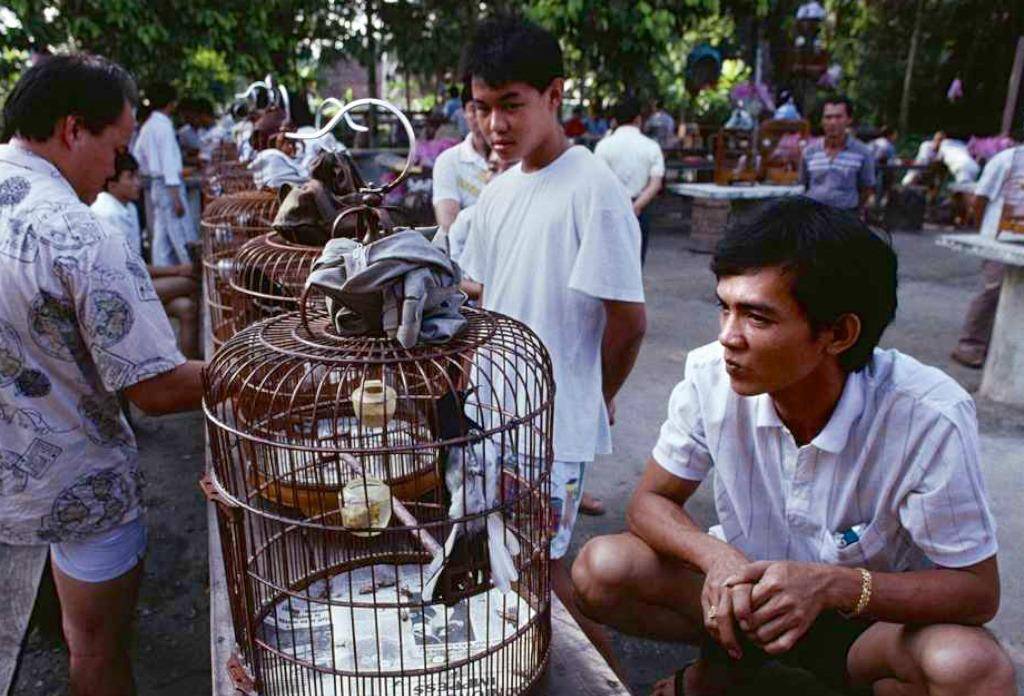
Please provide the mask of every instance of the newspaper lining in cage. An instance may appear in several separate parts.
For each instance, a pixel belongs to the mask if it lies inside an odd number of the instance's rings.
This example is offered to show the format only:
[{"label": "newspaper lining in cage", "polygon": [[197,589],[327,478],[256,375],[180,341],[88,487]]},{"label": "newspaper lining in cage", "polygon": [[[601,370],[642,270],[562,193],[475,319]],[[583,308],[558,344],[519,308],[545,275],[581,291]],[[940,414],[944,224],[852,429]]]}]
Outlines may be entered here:
[{"label": "newspaper lining in cage", "polygon": [[[528,674],[484,674],[477,665],[471,679],[461,684],[446,683],[439,691],[438,679],[446,679],[445,674],[410,675],[417,670],[428,670],[486,654],[528,627],[535,613],[530,604],[514,591],[503,593],[496,589],[464,599],[449,607],[441,603],[424,605],[410,598],[421,581],[422,566],[416,564],[367,566],[314,582],[307,590],[308,596],[327,600],[328,588],[332,605],[291,597],[279,602],[263,620],[260,631],[263,642],[288,656],[320,667],[357,674],[357,678],[378,680],[375,693],[385,696],[392,694],[445,693],[453,696],[489,693],[488,684],[526,683]],[[344,678],[323,674],[319,682],[325,696],[351,693]]]}]

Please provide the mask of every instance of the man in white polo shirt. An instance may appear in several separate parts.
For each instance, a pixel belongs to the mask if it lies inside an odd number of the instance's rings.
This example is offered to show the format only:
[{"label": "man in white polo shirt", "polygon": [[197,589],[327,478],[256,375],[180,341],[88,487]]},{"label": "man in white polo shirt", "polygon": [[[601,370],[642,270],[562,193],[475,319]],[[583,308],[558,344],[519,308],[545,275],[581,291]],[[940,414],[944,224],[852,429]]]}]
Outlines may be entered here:
[{"label": "man in white polo shirt", "polygon": [[[572,574],[581,609],[591,618],[632,634],[701,645],[701,658],[655,686],[655,694],[721,694],[755,676],[764,660],[776,660],[811,671],[831,686],[897,694],[1016,694],[1011,661],[983,625],[994,617],[999,605],[996,534],[980,471],[977,423],[972,398],[947,375],[896,351],[875,347],[896,309],[897,258],[888,241],[847,213],[803,197],[779,201],[725,235],[712,260],[721,311],[719,341],[690,352],[683,380],[674,388],[659,439],[627,511],[629,532],[592,539],[578,555]],[[682,507],[706,476],[712,475],[718,524],[706,533]]]},{"label": "man in white polo shirt", "polygon": [[616,130],[597,144],[595,154],[605,161],[623,184],[632,201],[633,209],[638,218],[641,231],[641,262],[645,260],[648,246],[649,222],[645,210],[661,189],[665,173],[664,157],[660,147],[656,141],[643,135],[640,129],[642,121],[640,103],[634,99],[628,97],[615,108]]},{"label": "man in white polo shirt", "polygon": [[433,170],[433,187],[432,198],[437,224],[443,229],[448,229],[460,211],[473,205],[476,201],[487,182],[489,173],[487,159],[490,150],[478,124],[476,111],[468,87],[463,89],[462,98],[466,121],[470,131],[458,146],[443,151],[436,159]]}]

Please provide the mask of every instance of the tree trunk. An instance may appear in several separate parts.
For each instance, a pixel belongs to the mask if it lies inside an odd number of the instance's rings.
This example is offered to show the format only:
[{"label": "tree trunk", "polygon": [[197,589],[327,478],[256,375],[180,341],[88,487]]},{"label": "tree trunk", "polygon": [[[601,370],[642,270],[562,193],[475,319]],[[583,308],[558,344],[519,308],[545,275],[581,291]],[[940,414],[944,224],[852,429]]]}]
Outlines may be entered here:
[{"label": "tree trunk", "polygon": [[914,24],[905,69],[899,116],[899,133],[905,136],[908,132],[909,114],[912,79],[920,37],[924,0],[917,0],[915,13]]},{"label": "tree trunk", "polygon": [[[375,11],[373,0],[367,0],[365,4],[365,10],[367,26],[367,59],[366,63],[368,96],[372,98],[379,98],[378,79],[377,71],[378,65],[378,48],[374,25]],[[369,128],[369,147],[375,147],[377,140],[377,116],[375,107],[371,107],[367,113],[367,124]]]}]

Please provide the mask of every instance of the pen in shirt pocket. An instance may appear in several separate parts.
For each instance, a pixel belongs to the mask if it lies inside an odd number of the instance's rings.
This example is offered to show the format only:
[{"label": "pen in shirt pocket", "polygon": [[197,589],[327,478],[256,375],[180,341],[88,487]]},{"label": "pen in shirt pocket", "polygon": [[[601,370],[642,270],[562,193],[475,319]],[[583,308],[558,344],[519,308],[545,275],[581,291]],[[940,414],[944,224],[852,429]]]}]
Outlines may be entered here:
[{"label": "pen in shirt pocket", "polygon": [[844,531],[836,533],[833,536],[837,547],[841,549],[853,544],[859,541],[863,533],[866,528],[866,524],[857,524]]}]

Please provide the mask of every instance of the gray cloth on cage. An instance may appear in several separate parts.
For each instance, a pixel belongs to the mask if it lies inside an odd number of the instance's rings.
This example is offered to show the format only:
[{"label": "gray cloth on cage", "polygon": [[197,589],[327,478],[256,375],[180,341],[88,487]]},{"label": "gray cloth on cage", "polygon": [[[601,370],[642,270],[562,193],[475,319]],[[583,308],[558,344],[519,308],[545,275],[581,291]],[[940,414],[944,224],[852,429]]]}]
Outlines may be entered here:
[{"label": "gray cloth on cage", "polygon": [[343,335],[386,335],[397,340],[406,349],[419,343],[444,343],[464,329],[466,322],[460,311],[466,297],[459,289],[462,272],[443,250],[433,245],[418,230],[402,229],[368,245],[344,238],[330,240],[315,263],[307,281],[307,288],[316,288],[327,296],[326,304],[336,330]]}]

